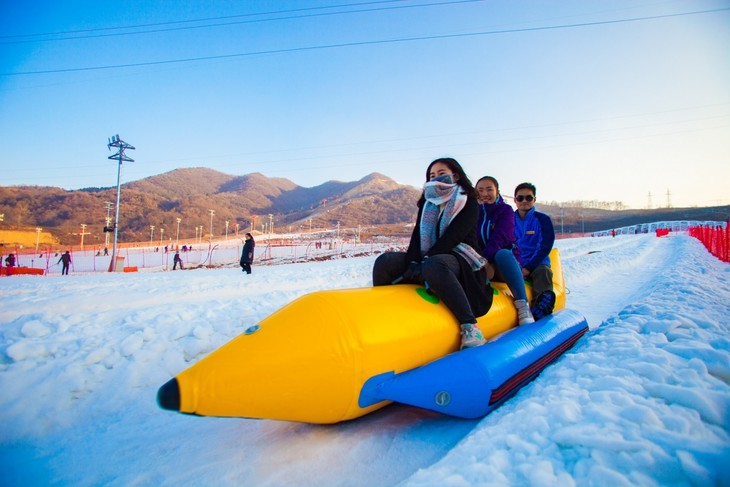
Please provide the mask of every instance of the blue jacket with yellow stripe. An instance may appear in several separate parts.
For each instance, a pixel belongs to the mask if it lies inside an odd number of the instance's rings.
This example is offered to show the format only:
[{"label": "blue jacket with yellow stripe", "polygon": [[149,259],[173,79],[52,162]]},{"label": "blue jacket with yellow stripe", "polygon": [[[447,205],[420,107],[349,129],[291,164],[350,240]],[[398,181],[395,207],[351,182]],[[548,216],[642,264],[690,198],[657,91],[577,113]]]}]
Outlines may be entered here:
[{"label": "blue jacket with yellow stripe", "polygon": [[520,217],[519,212],[515,210],[515,234],[521,257],[522,266],[532,272],[538,265],[542,264],[550,266],[549,254],[554,244],[555,238],[554,228],[550,217],[543,213],[537,212],[533,206],[527,213],[524,219]]}]

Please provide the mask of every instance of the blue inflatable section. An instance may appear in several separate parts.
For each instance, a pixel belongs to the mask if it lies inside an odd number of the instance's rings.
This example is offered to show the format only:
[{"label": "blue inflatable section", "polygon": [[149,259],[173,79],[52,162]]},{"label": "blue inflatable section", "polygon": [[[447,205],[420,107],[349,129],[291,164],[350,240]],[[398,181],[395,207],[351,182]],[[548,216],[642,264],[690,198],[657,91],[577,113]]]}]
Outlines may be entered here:
[{"label": "blue inflatable section", "polygon": [[390,372],[371,377],[364,385],[359,396],[359,406],[363,408],[385,400],[393,401],[423,408],[458,417],[469,419],[483,417],[514,394],[523,386],[536,377],[543,369],[567,350],[588,330],[587,322],[581,314],[574,310],[564,309],[534,323],[516,328],[506,333],[496,340],[482,346],[453,353],[424,366],[398,374]]}]

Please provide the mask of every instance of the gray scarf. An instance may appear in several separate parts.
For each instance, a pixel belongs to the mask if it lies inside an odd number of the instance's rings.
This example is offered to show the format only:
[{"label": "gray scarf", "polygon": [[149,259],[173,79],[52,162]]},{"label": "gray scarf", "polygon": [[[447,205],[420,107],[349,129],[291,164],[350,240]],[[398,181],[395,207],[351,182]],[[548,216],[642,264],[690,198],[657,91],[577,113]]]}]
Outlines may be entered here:
[{"label": "gray scarf", "polygon": [[[451,182],[450,176],[446,175],[424,183],[424,196],[426,200],[422,213],[420,224],[420,236],[421,256],[424,256],[437,240],[446,230],[451,222],[466,205],[467,195],[462,193],[458,184]],[[469,245],[461,242],[452,250],[464,258],[470,265],[473,271],[477,271],[486,265],[487,261]],[[442,211],[440,205],[446,203]]]}]

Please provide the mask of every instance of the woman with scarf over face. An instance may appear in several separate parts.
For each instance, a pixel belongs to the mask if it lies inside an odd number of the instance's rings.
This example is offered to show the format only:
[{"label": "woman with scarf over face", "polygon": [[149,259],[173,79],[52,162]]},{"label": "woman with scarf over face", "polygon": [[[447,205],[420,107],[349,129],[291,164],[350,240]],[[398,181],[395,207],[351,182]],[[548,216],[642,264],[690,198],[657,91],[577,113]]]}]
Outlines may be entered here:
[{"label": "woman with scarf over face", "polygon": [[487,269],[489,280],[506,282],[513,296],[518,316],[519,325],[529,324],[535,321],[530,311],[526,293],[525,284],[520,262],[520,254],[516,243],[515,228],[515,220],[512,207],[504,201],[499,191],[499,185],[496,179],[490,176],[484,176],[477,181],[476,188],[479,200],[479,218],[477,228],[477,233],[482,249],[482,256],[489,261]]},{"label": "woman with scarf over face", "polygon": [[418,202],[418,214],[407,252],[386,252],[376,259],[373,270],[373,285],[377,286],[402,283],[424,284],[448,307],[460,325],[462,349],[479,346],[486,342],[475,318],[487,314],[492,302],[492,290],[488,283],[486,275],[486,261],[480,254],[480,247],[475,232],[478,216],[478,203],[475,189],[459,163],[451,158],[441,158],[432,162],[428,167],[422,195]]}]

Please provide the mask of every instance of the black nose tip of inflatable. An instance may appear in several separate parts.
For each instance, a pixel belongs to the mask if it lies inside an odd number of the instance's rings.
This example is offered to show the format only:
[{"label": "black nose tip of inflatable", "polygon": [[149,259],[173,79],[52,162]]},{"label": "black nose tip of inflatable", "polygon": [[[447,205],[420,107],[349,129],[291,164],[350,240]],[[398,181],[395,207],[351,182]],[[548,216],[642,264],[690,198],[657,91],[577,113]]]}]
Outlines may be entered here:
[{"label": "black nose tip of inflatable", "polygon": [[178,382],[176,378],[173,378],[166,383],[158,390],[157,399],[158,405],[163,409],[174,411],[180,411],[180,392]]}]

